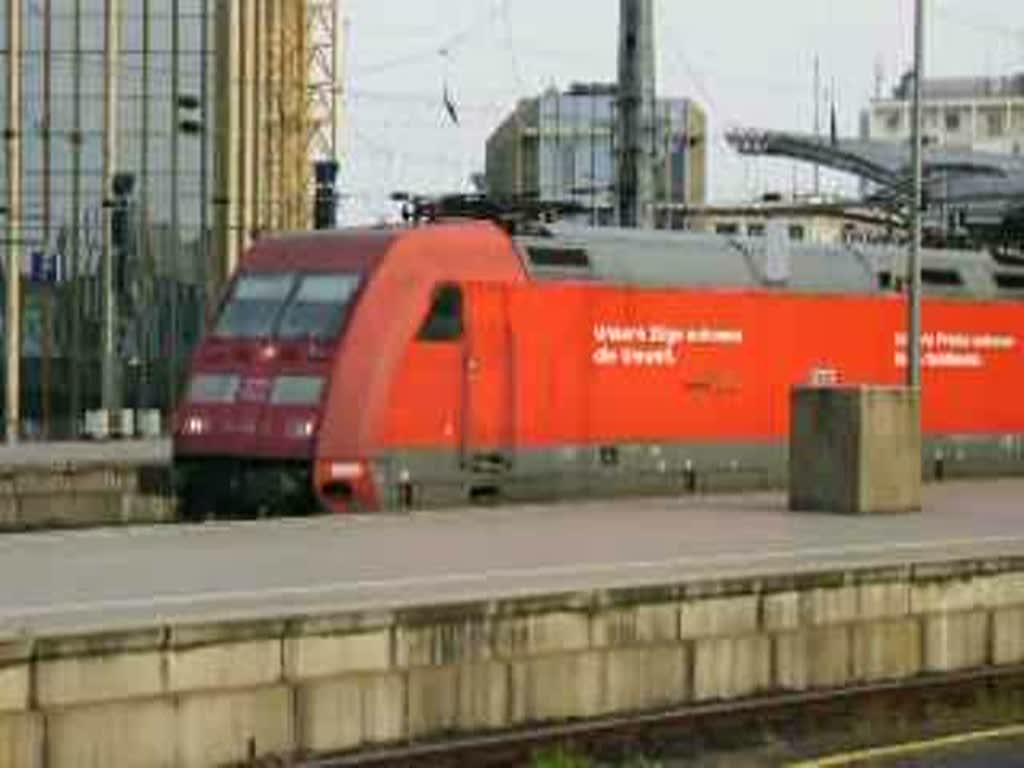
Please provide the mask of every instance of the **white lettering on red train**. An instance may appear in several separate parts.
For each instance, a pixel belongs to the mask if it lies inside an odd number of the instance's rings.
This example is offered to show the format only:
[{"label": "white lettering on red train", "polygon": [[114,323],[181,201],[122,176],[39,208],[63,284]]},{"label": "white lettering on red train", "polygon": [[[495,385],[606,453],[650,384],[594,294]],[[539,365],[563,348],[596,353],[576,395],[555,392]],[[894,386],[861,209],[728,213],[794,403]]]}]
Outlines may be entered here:
[{"label": "white lettering on red train", "polygon": [[634,325],[596,324],[593,328],[593,339],[596,345],[592,354],[592,360],[595,365],[603,367],[617,366],[635,368],[675,367],[685,356],[682,348],[686,346],[738,346],[744,344],[744,332],[739,329],[702,325],[690,327],[660,324]]},{"label": "white lettering on red train", "polygon": [[[978,333],[947,330],[943,331],[923,333],[921,337],[921,363],[923,368],[930,369],[963,370],[975,370],[985,368],[989,359],[988,354],[998,354],[1012,351],[1018,348],[1018,340],[1014,335],[997,333]],[[894,336],[894,346],[893,359],[897,368],[904,368],[908,365],[907,346],[907,333],[898,331]]]}]

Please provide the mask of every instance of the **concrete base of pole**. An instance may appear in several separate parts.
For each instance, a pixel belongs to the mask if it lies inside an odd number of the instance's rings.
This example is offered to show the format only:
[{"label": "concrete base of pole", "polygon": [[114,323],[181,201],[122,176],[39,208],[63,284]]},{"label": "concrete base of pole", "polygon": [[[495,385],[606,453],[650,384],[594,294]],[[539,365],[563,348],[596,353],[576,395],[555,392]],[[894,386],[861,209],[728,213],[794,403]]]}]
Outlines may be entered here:
[{"label": "concrete base of pole", "polygon": [[917,389],[897,387],[794,388],[791,399],[791,413],[789,501],[792,510],[860,514],[899,513],[920,511],[922,481],[920,411],[920,395]]}]

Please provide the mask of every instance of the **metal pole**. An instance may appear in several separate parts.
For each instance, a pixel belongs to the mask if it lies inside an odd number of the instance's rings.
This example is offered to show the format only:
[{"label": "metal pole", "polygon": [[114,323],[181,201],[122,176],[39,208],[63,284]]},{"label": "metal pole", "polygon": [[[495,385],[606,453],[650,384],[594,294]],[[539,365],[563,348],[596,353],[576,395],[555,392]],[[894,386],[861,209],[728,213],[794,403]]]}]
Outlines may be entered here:
[{"label": "metal pole", "polygon": [[20,418],[20,382],[21,346],[20,331],[21,309],[21,251],[20,247],[22,206],[21,191],[21,0],[8,0],[7,71],[8,108],[6,132],[8,209],[6,283],[6,314],[5,318],[6,352],[6,440],[12,444],[18,442]]},{"label": "metal pole", "polygon": [[922,159],[922,88],[924,76],[924,0],[915,0],[916,9],[915,30],[915,55],[912,120],[912,159],[913,187],[911,203],[911,238],[907,280],[908,290],[908,353],[907,386],[917,389],[921,386],[921,277],[922,199],[923,164]]},{"label": "metal pole", "polygon": [[[816,55],[814,61],[814,131],[816,140],[820,140],[821,136],[820,127],[820,58]],[[815,162],[814,169],[814,196],[819,198],[821,189],[821,165]]]},{"label": "metal pole", "polygon": [[[51,222],[52,208],[51,203],[52,187],[51,183],[52,167],[51,159],[52,135],[52,0],[43,0],[44,28],[43,77],[43,233],[42,241],[47,259],[51,245]],[[51,383],[51,369],[52,351],[50,342],[52,325],[52,296],[56,286],[56,280],[53,285],[45,285],[42,298],[43,312],[41,377],[41,405],[42,433],[45,439],[50,437]]]},{"label": "metal pole", "polygon": [[103,258],[102,281],[104,299],[103,340],[102,406],[109,420],[119,405],[116,339],[118,319],[118,304],[114,286],[114,262],[112,229],[113,213],[113,178],[115,173],[117,146],[117,90],[119,39],[119,0],[105,0],[104,81],[104,133],[102,187],[103,213]]},{"label": "metal pole", "polygon": [[82,99],[81,95],[82,77],[82,0],[75,0],[73,25],[74,51],[72,61],[72,79],[73,83],[71,148],[72,152],[72,211],[70,275],[71,333],[70,400],[71,436],[76,438],[80,434],[81,404],[82,323],[81,300],[81,247],[82,225],[81,194],[82,126]]},{"label": "metal pole", "polygon": [[179,110],[178,105],[180,94],[179,60],[180,54],[180,0],[171,0],[171,100],[170,151],[170,236],[171,250],[169,266],[170,306],[170,368],[166,404],[169,409],[173,409],[177,393],[180,321],[179,314],[178,287],[179,274],[178,263],[180,242],[179,233],[180,216],[179,211]]},{"label": "metal pole", "polygon": [[648,124],[654,119],[653,110],[655,99],[654,29],[652,0],[621,0],[620,7],[618,103],[620,143],[618,189],[619,226],[630,228],[650,228],[652,221],[653,185],[652,146],[649,142]]},{"label": "metal pole", "polygon": [[153,252],[151,247],[150,178],[149,157],[150,153],[151,67],[150,62],[152,50],[151,29],[151,0],[142,0],[142,19],[141,128],[139,162],[140,174],[140,254],[143,266],[140,293],[142,298],[141,317],[141,366],[136,381],[138,391],[137,404],[141,407],[150,407],[151,367],[157,355],[152,354],[153,348],[152,340],[154,323],[153,318],[161,316],[159,307],[156,303],[157,292],[155,286],[157,271],[153,262]]},{"label": "metal pole", "polygon": [[209,140],[211,125],[211,115],[209,107],[209,70],[208,66],[209,46],[209,0],[202,0],[201,6],[202,26],[201,34],[200,71],[201,80],[200,91],[201,108],[199,118],[201,127],[200,140],[200,175],[199,184],[200,206],[200,246],[199,267],[197,271],[197,280],[199,288],[199,313],[197,329],[204,330],[206,316],[213,299],[208,288],[209,260],[210,256],[209,219],[208,213],[209,209]]}]

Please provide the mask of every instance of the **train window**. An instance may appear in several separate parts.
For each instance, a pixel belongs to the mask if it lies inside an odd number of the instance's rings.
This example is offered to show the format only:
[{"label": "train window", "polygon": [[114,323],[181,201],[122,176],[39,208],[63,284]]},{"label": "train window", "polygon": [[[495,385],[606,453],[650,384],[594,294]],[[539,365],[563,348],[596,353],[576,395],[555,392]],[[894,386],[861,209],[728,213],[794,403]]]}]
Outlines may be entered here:
[{"label": "train window", "polygon": [[293,288],[296,276],[291,273],[242,275],[236,282],[230,299],[224,309],[214,331],[215,336],[230,338],[256,338],[270,336],[277,319]]},{"label": "train window", "polygon": [[541,267],[570,268],[588,268],[590,261],[587,253],[583,248],[560,247],[542,247],[534,246],[527,249],[530,261],[535,266]]},{"label": "train window", "polygon": [[422,341],[440,342],[455,341],[462,337],[463,329],[463,300],[461,288],[456,285],[444,285],[437,289],[429,314],[417,338]]},{"label": "train window", "polygon": [[240,385],[240,376],[233,374],[198,374],[190,381],[188,396],[188,401],[195,404],[229,404],[235,402]]},{"label": "train window", "polygon": [[275,405],[295,406],[304,405],[315,405],[320,402],[324,381],[322,377],[316,376],[279,376],[274,381],[270,401]]},{"label": "train window", "polygon": [[276,337],[287,340],[313,337],[323,339],[334,339],[340,331],[348,308],[361,282],[357,276],[345,274],[320,274],[303,276],[281,319]]},{"label": "train window", "polygon": [[963,279],[958,271],[951,269],[932,269],[922,269],[922,281],[929,285],[954,287],[963,285]]}]

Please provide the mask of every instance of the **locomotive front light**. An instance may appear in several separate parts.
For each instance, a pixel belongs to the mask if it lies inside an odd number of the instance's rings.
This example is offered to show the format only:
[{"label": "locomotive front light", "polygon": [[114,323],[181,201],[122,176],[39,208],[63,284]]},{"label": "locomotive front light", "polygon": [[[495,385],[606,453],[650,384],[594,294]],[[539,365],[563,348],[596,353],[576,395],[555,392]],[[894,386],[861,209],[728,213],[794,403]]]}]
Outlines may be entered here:
[{"label": "locomotive front light", "polygon": [[200,436],[208,431],[208,424],[206,420],[199,416],[191,416],[186,418],[182,426],[182,434],[189,436]]},{"label": "locomotive front light", "polygon": [[314,418],[310,418],[292,421],[288,426],[288,433],[289,437],[297,439],[308,439],[315,435],[317,427],[317,420]]}]

